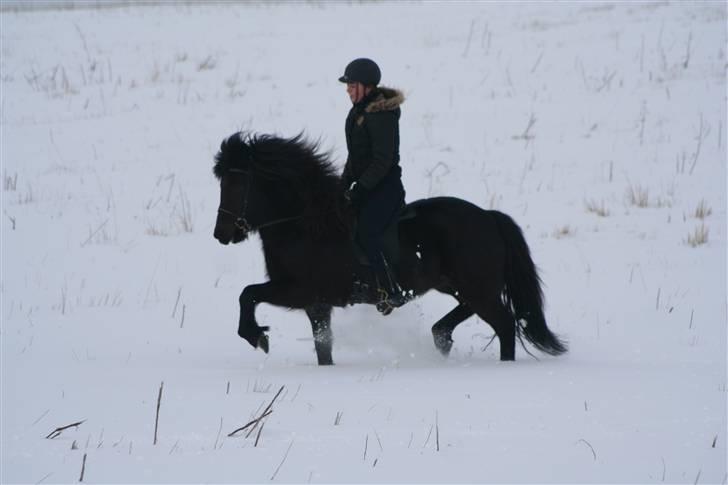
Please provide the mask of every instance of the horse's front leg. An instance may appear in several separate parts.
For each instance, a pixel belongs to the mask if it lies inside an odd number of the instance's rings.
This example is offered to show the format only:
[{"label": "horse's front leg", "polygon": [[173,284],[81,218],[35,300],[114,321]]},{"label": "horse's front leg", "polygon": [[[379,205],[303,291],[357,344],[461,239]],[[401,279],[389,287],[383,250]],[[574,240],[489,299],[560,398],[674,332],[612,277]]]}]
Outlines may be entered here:
[{"label": "horse's front leg", "polygon": [[269,339],[266,333],[270,328],[266,326],[259,326],[255,317],[255,309],[260,302],[290,308],[303,308],[307,302],[305,287],[288,283],[271,281],[266,283],[251,285],[246,287],[241,294],[239,299],[240,307],[240,315],[238,335],[255,348],[260,348],[268,354],[269,348]]},{"label": "horse's front leg", "polygon": [[333,340],[330,322],[332,310],[332,306],[324,304],[315,304],[305,308],[305,310],[312,326],[315,348],[319,365],[333,365],[332,354],[332,346]]}]

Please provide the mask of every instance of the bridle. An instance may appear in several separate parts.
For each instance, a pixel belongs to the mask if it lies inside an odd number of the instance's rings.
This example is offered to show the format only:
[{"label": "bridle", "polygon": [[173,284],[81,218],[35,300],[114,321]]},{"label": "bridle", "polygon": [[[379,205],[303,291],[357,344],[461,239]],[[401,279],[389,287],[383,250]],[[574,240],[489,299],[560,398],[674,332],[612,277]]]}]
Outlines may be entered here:
[{"label": "bridle", "polygon": [[236,168],[230,168],[227,172],[234,173],[239,173],[247,175],[246,180],[246,184],[242,209],[239,214],[221,207],[218,208],[218,213],[225,214],[236,218],[234,222],[235,227],[245,232],[246,234],[260,229],[295,220],[302,219],[304,216],[294,216],[276,219],[256,226],[252,225],[247,219],[246,216],[248,205],[248,200],[253,173],[252,170],[247,170]]}]

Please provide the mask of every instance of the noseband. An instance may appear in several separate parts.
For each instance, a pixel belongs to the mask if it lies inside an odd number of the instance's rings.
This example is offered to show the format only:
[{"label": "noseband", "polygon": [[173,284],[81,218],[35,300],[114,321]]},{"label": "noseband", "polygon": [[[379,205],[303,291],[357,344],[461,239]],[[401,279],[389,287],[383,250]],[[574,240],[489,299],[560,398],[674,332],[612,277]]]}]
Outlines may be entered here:
[{"label": "noseband", "polygon": [[[235,227],[242,230],[246,233],[251,232],[254,228],[246,219],[246,215],[248,203],[248,199],[252,177],[246,177],[246,186],[244,194],[243,205],[242,210],[240,214],[235,213],[226,209],[221,206],[218,209],[218,213],[229,215],[236,218],[234,222]],[[231,168],[227,172],[236,173],[241,173],[247,175],[252,175],[252,171],[235,168]]]},{"label": "noseband", "polygon": [[239,173],[247,175],[245,191],[242,210],[239,214],[221,207],[218,208],[218,213],[235,217],[234,223],[235,227],[245,232],[246,234],[260,229],[278,224],[303,218],[303,216],[294,216],[278,219],[255,226],[246,220],[246,216],[248,205],[248,197],[249,195],[253,172],[250,170],[245,170],[236,168],[232,168],[227,171],[233,173]]}]

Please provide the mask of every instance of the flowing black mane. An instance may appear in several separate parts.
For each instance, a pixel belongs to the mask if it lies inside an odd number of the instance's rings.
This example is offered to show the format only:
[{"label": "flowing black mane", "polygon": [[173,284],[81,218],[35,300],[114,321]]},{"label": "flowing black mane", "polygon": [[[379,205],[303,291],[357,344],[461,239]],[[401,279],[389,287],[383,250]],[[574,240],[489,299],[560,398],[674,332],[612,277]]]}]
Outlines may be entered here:
[{"label": "flowing black mane", "polygon": [[276,192],[273,197],[283,210],[290,210],[290,206],[303,207],[303,226],[319,234],[328,227],[343,228],[342,207],[340,185],[340,178],[328,152],[320,151],[320,142],[307,140],[302,132],[292,138],[284,138],[272,135],[237,132],[223,141],[215,158],[213,172],[219,180],[231,169],[236,169],[251,173],[253,177],[275,182],[273,187]]},{"label": "flowing black mane", "polygon": [[303,132],[291,138],[284,138],[266,134],[258,135],[239,132],[232,135],[223,141],[219,151],[215,158],[214,173],[218,179],[230,168],[236,168],[244,170],[252,169],[268,178],[283,179],[290,181],[303,178],[311,182],[310,178],[318,179],[323,178],[332,179],[336,182],[339,178],[331,161],[329,152],[320,152],[320,143],[307,140],[304,136]]}]

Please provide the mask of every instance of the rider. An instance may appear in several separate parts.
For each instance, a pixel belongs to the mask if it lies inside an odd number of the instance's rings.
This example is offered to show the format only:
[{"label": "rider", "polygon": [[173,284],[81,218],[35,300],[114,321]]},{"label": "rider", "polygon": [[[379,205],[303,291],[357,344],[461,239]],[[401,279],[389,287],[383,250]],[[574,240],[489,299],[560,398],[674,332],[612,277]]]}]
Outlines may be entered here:
[{"label": "rider", "polygon": [[404,205],[405,193],[401,178],[399,147],[399,129],[400,107],[405,97],[400,91],[380,86],[381,72],[375,61],[365,58],[358,58],[349,63],[339,81],[347,84],[347,92],[353,104],[346,119],[345,128],[348,156],[342,177],[345,189],[345,196],[357,214],[356,240],[365,252],[377,281],[380,298],[377,308],[386,314],[407,302],[407,296],[402,290],[384,255],[382,238],[385,230],[398,214]]}]

